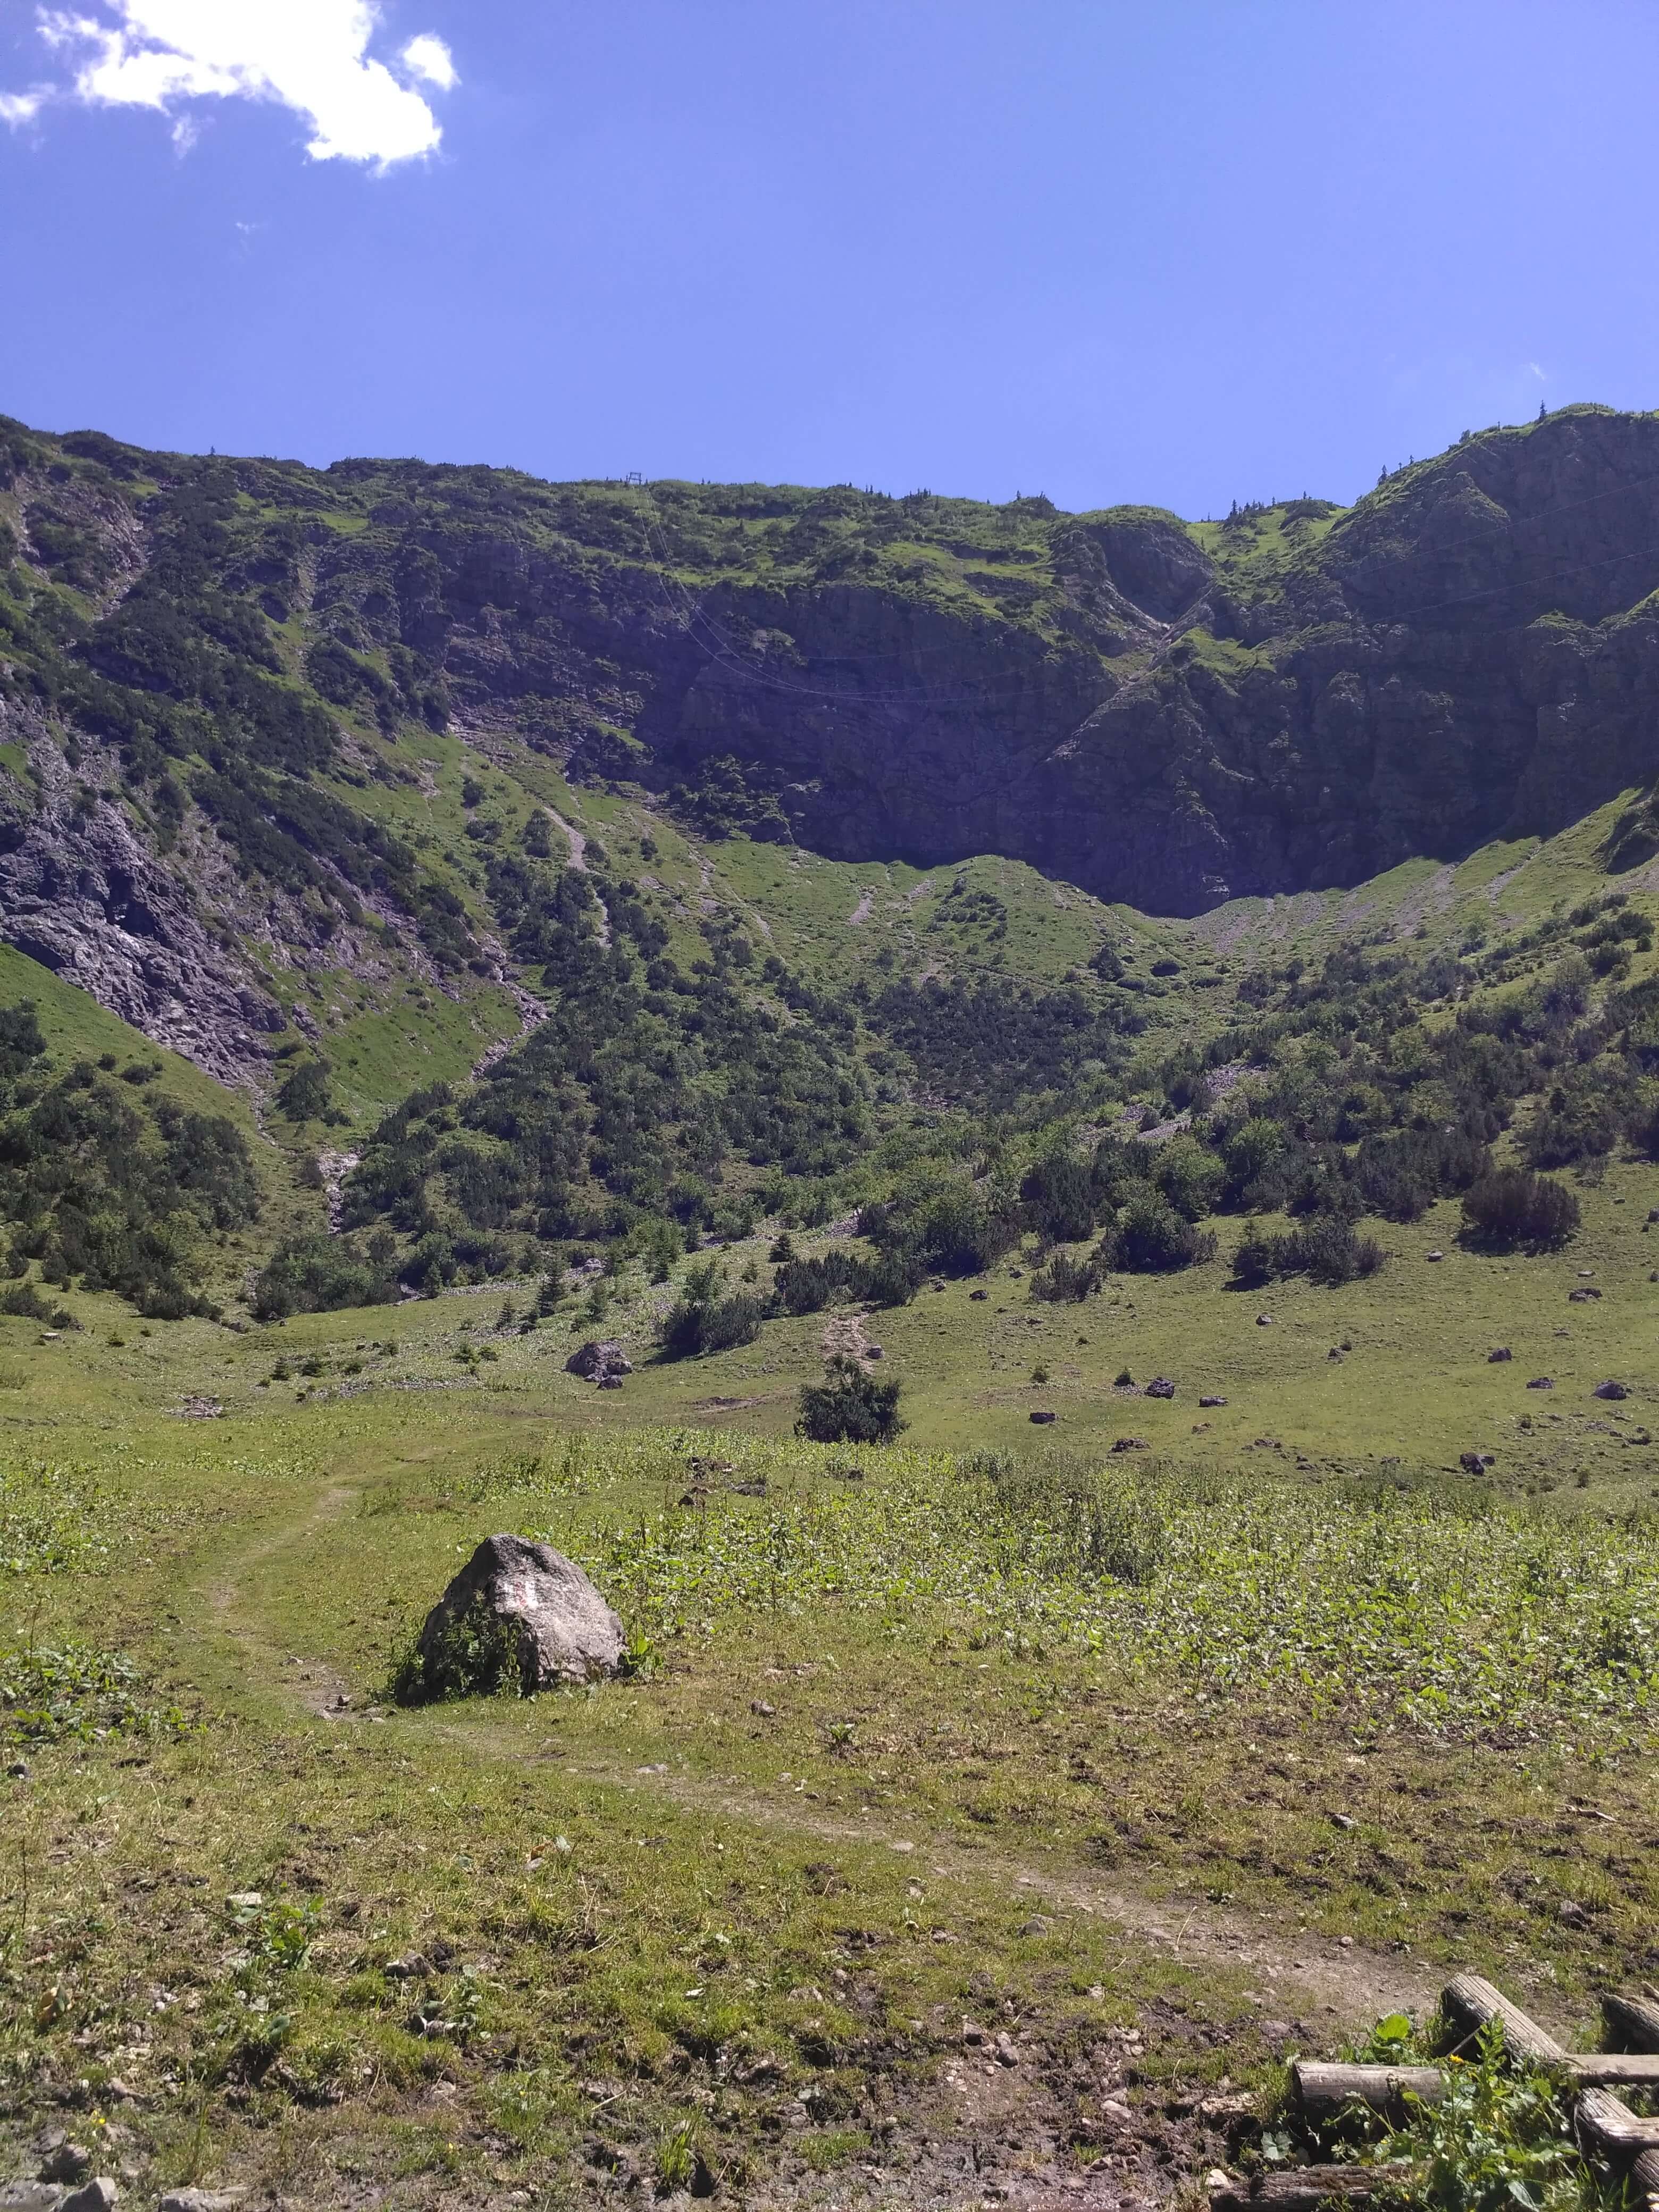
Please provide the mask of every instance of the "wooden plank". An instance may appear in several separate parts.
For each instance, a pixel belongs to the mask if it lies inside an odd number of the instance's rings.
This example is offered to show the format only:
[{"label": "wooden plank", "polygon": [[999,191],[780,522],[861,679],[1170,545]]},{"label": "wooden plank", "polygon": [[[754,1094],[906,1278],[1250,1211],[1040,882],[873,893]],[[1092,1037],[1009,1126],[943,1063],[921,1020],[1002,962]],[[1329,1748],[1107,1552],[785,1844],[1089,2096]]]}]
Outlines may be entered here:
[{"label": "wooden plank", "polygon": [[1363,2202],[1386,2188],[1396,2188],[1410,2177],[1411,2168],[1399,2165],[1359,2166],[1331,2165],[1261,2173],[1250,2181],[1230,2177],[1210,2187],[1211,2212],[1316,2212],[1316,2208],[1334,2200],[1347,2204]]},{"label": "wooden plank", "polygon": [[1297,2094],[1305,2115],[1316,2124],[1330,2120],[1352,2106],[1361,2106],[1389,2118],[1403,2119],[1409,2109],[1408,2098],[1428,2105],[1438,2102],[1445,2092],[1445,2076],[1440,2068],[1322,2063],[1297,2061],[1291,2069]]},{"label": "wooden plank", "polygon": [[1659,2088],[1659,2051],[1652,2051],[1571,2054],[1562,2062],[1562,2071],[1577,2086],[1638,2086]]},{"label": "wooden plank", "polygon": [[1659,2052],[1659,2004],[1644,1996],[1610,1992],[1604,1995],[1601,2004],[1609,2041],[1616,2042],[1628,2050],[1641,2052]]},{"label": "wooden plank", "polygon": [[1560,2045],[1502,1994],[1495,1986],[1476,1975],[1459,1975],[1443,1990],[1441,2011],[1458,2038],[1456,2048],[1473,2040],[1481,2028],[1494,2017],[1502,2022],[1506,2050],[1514,2057],[1537,2065],[1558,2064],[1566,2055]]},{"label": "wooden plank", "polygon": [[1647,2149],[1638,2155],[1632,2167],[1632,2177],[1639,2208],[1644,2197],[1650,2212],[1659,2212],[1659,2149]]},{"label": "wooden plank", "polygon": [[1575,2127],[1580,2137],[1598,2156],[1613,2164],[1627,2164],[1644,2150],[1659,2151],[1659,2118],[1639,2118],[1628,2106],[1605,2089],[1593,2087],[1583,2090],[1577,2099],[1574,2109]]}]

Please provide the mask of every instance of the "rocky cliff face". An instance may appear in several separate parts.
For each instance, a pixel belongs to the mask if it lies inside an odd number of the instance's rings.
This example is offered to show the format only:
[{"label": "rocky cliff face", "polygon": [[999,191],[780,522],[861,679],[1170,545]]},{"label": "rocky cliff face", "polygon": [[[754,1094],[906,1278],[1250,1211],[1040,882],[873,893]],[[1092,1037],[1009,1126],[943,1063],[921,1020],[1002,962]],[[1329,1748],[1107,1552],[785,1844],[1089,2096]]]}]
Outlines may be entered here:
[{"label": "rocky cliff face", "polygon": [[[1146,664],[999,647],[991,681],[976,681],[981,641],[970,634],[952,658],[953,698],[830,707],[744,683],[732,665],[711,664],[691,685],[668,750],[737,752],[788,776],[785,802],[799,836],[843,854],[896,851],[928,862],[978,848],[1011,853],[1097,891],[1155,911],[1194,912],[1228,896],[1351,883],[1418,854],[1451,857],[1491,837],[1551,832],[1659,769],[1659,613],[1647,598],[1659,582],[1659,422],[1583,410],[1515,432],[1488,434],[1386,485],[1318,539],[1256,560],[1271,516],[1219,531],[1215,555],[1154,521],[1085,526],[1061,544],[1097,545],[1111,588],[1137,609]],[[886,647],[886,670],[921,665],[866,608],[826,611],[816,594],[786,617],[811,670],[834,668],[824,630]],[[1079,599],[1075,567],[1060,571],[1060,586]]]},{"label": "rocky cliff face", "polygon": [[6,941],[81,988],[145,1035],[185,1054],[226,1085],[241,1084],[264,1059],[264,1038],[283,1026],[283,1015],[234,941],[212,926],[215,911],[185,868],[170,868],[155,854],[129,816],[117,804],[79,804],[82,789],[38,718],[19,714],[0,699],[0,740],[27,750],[33,789],[19,775],[0,776],[0,928]]},{"label": "rocky cliff face", "polygon": [[[759,824],[845,859],[898,854],[927,864],[997,850],[1153,911],[1194,912],[1228,896],[1352,882],[1414,854],[1453,855],[1491,837],[1551,831],[1659,769],[1659,616],[1645,604],[1659,580],[1659,419],[1583,407],[1519,429],[1485,433],[1394,478],[1346,514],[1306,501],[1205,530],[1147,509],[1081,517],[852,495],[764,496],[672,487],[564,510],[553,543],[529,519],[493,535],[427,506],[428,592],[398,631],[444,667],[462,717],[528,734],[586,771],[693,787],[714,763],[737,764]],[[333,586],[362,607],[361,540],[340,552]]]},{"label": "rocky cliff face", "polygon": [[[266,984],[270,968],[360,927],[439,976],[475,966],[489,915],[466,911],[430,864],[356,808],[352,787],[423,775],[413,735],[453,718],[479,746],[550,754],[573,776],[637,782],[708,823],[802,842],[840,859],[901,856],[927,865],[997,851],[1151,911],[1193,913],[1229,896],[1350,883],[1417,854],[1450,857],[1490,837],[1553,830],[1659,768],[1659,419],[1578,407],[1522,428],[1483,433],[1390,480],[1347,513],[1310,501],[1194,526],[1150,508],[1068,517],[1048,507],[761,487],[549,485],[506,471],[353,461],[326,470],[138,453],[92,434],[52,441],[0,423],[0,759],[12,760],[0,848],[0,932],[148,1030],[228,1076],[255,1066],[283,1014]],[[101,748],[100,799],[76,767],[87,748]]]}]

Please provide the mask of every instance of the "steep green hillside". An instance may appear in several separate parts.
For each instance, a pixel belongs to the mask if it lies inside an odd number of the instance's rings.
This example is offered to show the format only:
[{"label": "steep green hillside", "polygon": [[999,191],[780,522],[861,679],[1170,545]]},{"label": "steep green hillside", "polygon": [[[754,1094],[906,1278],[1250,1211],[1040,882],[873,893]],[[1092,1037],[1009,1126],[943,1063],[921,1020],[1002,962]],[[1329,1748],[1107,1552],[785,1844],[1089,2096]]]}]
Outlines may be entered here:
[{"label": "steep green hillside", "polygon": [[[1218,2160],[1251,2172],[1293,2154],[1282,2061],[1339,2051],[1474,1966],[1583,2049],[1596,1990],[1654,1972],[1659,1560],[1653,1326],[1659,1287],[1659,842],[1649,708],[1651,420],[1580,409],[1405,472],[1348,514],[1309,501],[1215,522],[783,488],[539,484],[503,471],[189,459],[0,425],[0,2169],[111,2168],[137,2204],[204,2185],[303,2208],[718,2200],[770,2207],[1176,2202]],[[584,1562],[625,1620],[630,1671],[568,1694],[404,1706],[412,1636],[461,1557],[500,1528],[547,1537]],[[1492,2198],[1532,2202],[1498,2145]],[[603,1389],[573,1355],[608,1343]]]},{"label": "steep green hillside", "polygon": [[[547,485],[505,471],[350,461],[330,468],[145,454],[98,435],[4,431],[0,911],[11,944],[259,1103],[294,1196],[252,1304],[263,1315],[460,1282],[637,1263],[663,1278],[706,1240],[853,1220],[865,1234],[745,1293],[757,1310],[910,1297],[925,1279],[983,1270],[1026,1234],[1091,1246],[1042,1280],[1080,1297],[1113,1273],[1205,1263],[1216,1214],[1291,1218],[1249,1247],[1245,1273],[1371,1266],[1377,1224],[1471,1190],[1511,1159],[1555,1174],[1650,1149],[1655,1118],[1643,690],[1607,658],[1641,653],[1639,550],[1589,562],[1640,510],[1650,421],[1578,409],[1521,431],[1482,434],[1343,513],[1313,501],[1190,527],[1154,509],[1062,517],[1048,507],[744,487]],[[1182,868],[1155,884],[1172,822],[1248,846],[1266,805],[1291,841],[1255,870],[1286,896],[1223,900],[1187,921],[1104,904],[1082,884],[1133,881],[1148,906],[1193,904]],[[1549,667],[1557,705],[1526,710],[1575,771],[1535,805],[1492,715],[1518,713],[1516,670]],[[1111,761],[1133,761],[1164,828],[1100,783]],[[1413,719],[1430,661],[1447,678],[1435,732]],[[1522,827],[1553,830],[1457,853],[1480,828]],[[1487,737],[1476,739],[1457,685],[1474,685]],[[73,1276],[48,1237],[28,1259]]]}]

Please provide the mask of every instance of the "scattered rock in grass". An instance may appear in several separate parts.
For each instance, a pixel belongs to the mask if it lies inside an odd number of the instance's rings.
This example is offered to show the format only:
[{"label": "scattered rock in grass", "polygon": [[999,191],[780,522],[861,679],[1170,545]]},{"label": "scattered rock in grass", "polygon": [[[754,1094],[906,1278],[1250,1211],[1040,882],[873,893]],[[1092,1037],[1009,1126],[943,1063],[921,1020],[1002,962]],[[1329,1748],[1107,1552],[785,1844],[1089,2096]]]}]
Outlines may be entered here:
[{"label": "scattered rock in grass", "polygon": [[1592,1395],[1599,1400],[1622,1401],[1630,1395],[1627,1387],[1615,1380],[1608,1379],[1595,1387]]},{"label": "scattered rock in grass", "polygon": [[1022,1936],[1036,1938],[1045,1936],[1053,1931],[1054,1922],[1046,1915],[1037,1914],[1032,1916],[1022,1924],[1019,1932]]},{"label": "scattered rock in grass", "polygon": [[1358,1821],[1354,1817],[1340,1812],[1333,1812],[1330,1815],[1333,1824],[1344,1832],[1352,1832],[1357,1828]]},{"label": "scattered rock in grass", "polygon": [[1443,1251],[1437,1249],[1429,1251],[1425,1256],[1429,1262],[1437,1262],[1443,1260],[1444,1255]]},{"label": "scattered rock in grass", "polygon": [[988,2047],[992,2040],[992,2031],[964,2017],[962,2023],[962,2041],[969,2048]]},{"label": "scattered rock in grass", "polygon": [[1578,1277],[1582,1279],[1587,1279],[1592,1278],[1595,1272],[1593,1268],[1585,1267],[1577,1270]]},{"label": "scattered rock in grass", "polygon": [[1604,1293],[1598,1288],[1591,1286],[1576,1289],[1569,1293],[1569,1303],[1578,1304],[1601,1300]]},{"label": "scattered rock in grass", "polygon": [[1344,1355],[1340,1346],[1332,1346],[1328,1352],[1328,1360],[1340,1362],[1343,1359]]},{"label": "scattered rock in grass", "polygon": [[1206,1421],[1192,1425],[1191,1433],[1195,1435],[1206,1432],[1211,1430],[1212,1425]]},{"label": "scattered rock in grass", "polygon": [[168,2192],[161,2198],[156,2212],[235,2212],[245,2201],[247,2193],[245,2189],[233,2187],[222,2190],[187,2188]]},{"label": "scattered rock in grass", "polygon": [[98,2175],[62,2199],[57,2212],[112,2212],[118,2200],[118,2191],[112,2178]]},{"label": "scattered rock in grass", "polygon": [[1164,1376],[1158,1376],[1146,1385],[1145,1394],[1149,1399],[1172,1400],[1176,1395],[1176,1386],[1173,1380]]},{"label": "scattered rock in grass", "polygon": [[1050,1425],[1055,1421],[1056,1416],[1054,1412],[1032,1410],[1029,1416],[1030,1423],[1036,1425]]},{"label": "scattered rock in grass", "polygon": [[863,1348],[863,1356],[866,1360],[879,1361],[884,1358],[884,1347],[878,1343],[866,1343]]},{"label": "scattered rock in grass", "polygon": [[1513,1356],[1510,1347],[1503,1346],[1492,1349],[1487,1355],[1488,1364],[1498,1364],[1510,1362]]},{"label": "scattered rock in grass", "polygon": [[751,1713],[761,1717],[769,1718],[775,1716],[776,1709],[773,1704],[763,1698],[757,1698],[751,1700],[750,1706]]},{"label": "scattered rock in grass", "polygon": [[[499,1533],[483,1540],[428,1616],[416,1647],[429,1695],[481,1687],[493,1658],[492,1688],[515,1662],[526,1693],[567,1682],[584,1682],[614,1674],[620,1669],[625,1639],[622,1623],[581,1569],[550,1546]],[[495,1643],[475,1681],[456,1674],[460,1645],[487,1645]]]},{"label": "scattered rock in grass", "polygon": [[1199,2117],[1212,2124],[1236,2122],[1251,2118],[1255,2111],[1255,2099],[1249,2094],[1234,2094],[1209,2096],[1200,2100],[1195,2108]]},{"label": "scattered rock in grass", "polygon": [[1263,1328],[1273,1325],[1273,1316],[1267,1313],[1259,1313],[1255,1318],[1255,1325],[1260,1328]]},{"label": "scattered rock in grass", "polygon": [[566,1361],[566,1370],[583,1379],[592,1380],[605,1387],[608,1377],[619,1378],[634,1371],[620,1342],[615,1340],[588,1340]]},{"label": "scattered rock in grass", "polygon": [[1121,1454],[1134,1450],[1147,1449],[1151,1448],[1147,1439],[1133,1437],[1120,1437],[1115,1440],[1110,1449],[1114,1454]]},{"label": "scattered rock in grass", "polygon": [[80,2182],[90,2173],[93,2162],[92,2153],[83,2146],[66,2139],[54,2145],[44,2158],[38,2172],[38,2178],[44,2181],[62,2183]]},{"label": "scattered rock in grass", "polygon": [[1212,1408],[1225,1407],[1228,1401],[1224,1395],[1212,1395],[1200,1397],[1199,1404],[1201,1408]]},{"label": "scattered rock in grass", "polygon": [[1592,1923],[1590,1914],[1583,1905],[1571,1899],[1563,1899],[1558,1909],[1558,1918],[1565,1925],[1579,1929],[1589,1928]]},{"label": "scattered rock in grass", "polygon": [[1468,1450],[1461,1454],[1459,1464],[1465,1472],[1476,1476],[1495,1463],[1493,1455]]},{"label": "scattered rock in grass", "polygon": [[185,1419],[211,1419],[223,1417],[224,1410],[222,1403],[217,1400],[204,1396],[192,1395],[185,1397],[175,1410],[176,1417]]},{"label": "scattered rock in grass", "polygon": [[994,2045],[994,2057],[999,2064],[1011,2069],[1020,2064],[1020,2053],[1008,2033],[1004,2030],[996,2035]]},{"label": "scattered rock in grass", "polygon": [[1528,1380],[1526,1388],[1531,1390],[1553,1390],[1555,1386],[1553,1378],[1547,1376],[1540,1376]]},{"label": "scattered rock in grass", "polygon": [[970,1302],[985,1302],[988,1297],[988,1292],[983,1289],[975,1289],[969,1293]]}]

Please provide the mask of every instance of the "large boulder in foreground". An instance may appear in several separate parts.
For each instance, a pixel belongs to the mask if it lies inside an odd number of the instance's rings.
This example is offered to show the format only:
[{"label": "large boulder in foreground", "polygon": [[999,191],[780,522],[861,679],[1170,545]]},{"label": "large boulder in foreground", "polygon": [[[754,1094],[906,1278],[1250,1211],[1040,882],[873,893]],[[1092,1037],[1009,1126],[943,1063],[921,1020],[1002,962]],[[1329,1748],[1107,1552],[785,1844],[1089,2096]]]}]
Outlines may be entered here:
[{"label": "large boulder in foreground", "polygon": [[548,1546],[505,1533],[485,1538],[427,1617],[416,1646],[424,1695],[441,1697],[517,1687],[526,1694],[562,1684],[582,1683],[617,1674],[622,1664],[625,1638],[623,1625],[580,1567]]}]

